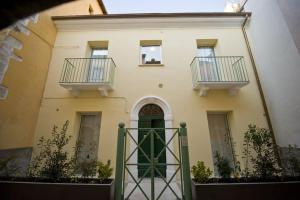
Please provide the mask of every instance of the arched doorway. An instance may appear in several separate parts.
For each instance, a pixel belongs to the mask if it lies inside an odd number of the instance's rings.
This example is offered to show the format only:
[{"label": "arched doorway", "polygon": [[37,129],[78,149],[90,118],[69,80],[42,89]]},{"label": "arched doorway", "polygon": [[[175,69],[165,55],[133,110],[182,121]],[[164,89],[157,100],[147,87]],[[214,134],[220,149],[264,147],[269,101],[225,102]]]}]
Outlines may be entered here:
[{"label": "arched doorway", "polygon": [[[142,177],[146,173],[149,166],[149,161],[150,160],[146,159],[151,157],[151,145],[153,145],[154,155],[154,159],[158,164],[157,169],[159,170],[155,171],[155,177],[162,177],[160,176],[166,177],[166,165],[164,165],[166,162],[166,152],[163,144],[165,141],[165,126],[164,113],[161,107],[155,104],[146,104],[140,109],[138,117],[139,117],[138,124],[139,131],[138,134],[138,142],[141,143],[141,149],[138,150],[138,164],[139,162],[138,171],[138,177]],[[149,134],[149,131],[155,131],[153,141],[151,144],[151,134]],[[147,173],[145,177],[150,177],[150,173]]]},{"label": "arched doorway", "polygon": [[[139,113],[143,107],[149,104],[154,104],[160,107],[163,111],[164,118],[165,136],[165,140],[168,141],[170,140],[172,136],[172,132],[169,128],[173,128],[173,115],[171,107],[167,101],[162,98],[157,96],[149,95],[150,96],[145,96],[137,100],[133,106],[131,110],[130,119],[130,126],[132,129],[133,137],[137,142],[138,140],[138,133],[136,129],[138,128],[139,117]],[[175,167],[173,166],[167,166],[166,173],[166,179],[170,178],[175,171]],[[135,178],[138,178],[138,167],[136,166],[129,166],[129,168],[131,172]],[[173,157],[170,152],[171,151],[167,151],[166,154],[166,163],[172,163],[175,161]],[[137,150],[129,160],[133,163],[138,162],[138,151]],[[134,151],[135,147],[136,149],[136,144],[132,141],[129,145],[130,152]],[[174,149],[174,143],[172,142],[168,144],[169,149],[173,151]]]}]

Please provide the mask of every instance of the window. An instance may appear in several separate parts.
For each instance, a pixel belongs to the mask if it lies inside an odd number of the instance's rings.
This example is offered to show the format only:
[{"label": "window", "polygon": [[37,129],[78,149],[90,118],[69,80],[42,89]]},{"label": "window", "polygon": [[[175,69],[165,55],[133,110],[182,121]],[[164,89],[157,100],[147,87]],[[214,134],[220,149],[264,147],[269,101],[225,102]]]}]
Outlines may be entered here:
[{"label": "window", "polygon": [[94,58],[106,58],[108,55],[108,49],[106,48],[94,48],[93,50],[92,48],[91,57]]},{"label": "window", "polygon": [[92,49],[91,54],[90,67],[89,65],[88,81],[91,82],[101,82],[105,81],[104,73],[105,67],[108,61],[107,62],[108,49],[106,48],[101,48],[103,49],[98,48],[96,49]]},{"label": "window", "polygon": [[214,48],[215,47],[198,47],[197,52],[198,50],[198,56],[203,57],[215,57]]},{"label": "window", "polygon": [[217,61],[215,56],[214,47],[210,46],[201,46],[197,48],[197,52],[199,57],[199,67],[201,79],[203,81],[208,81],[206,82],[213,81],[219,81],[219,73],[218,68]]},{"label": "window", "polygon": [[80,114],[80,127],[78,139],[80,146],[79,151],[77,154],[77,161],[78,163],[91,161],[97,160],[98,155],[99,137],[100,131],[100,127],[101,113],[94,113],[88,114],[82,113],[84,114]]},{"label": "window", "polygon": [[162,64],[162,60],[161,45],[161,41],[155,40],[145,40],[140,42],[140,48],[141,64]]},{"label": "window", "polygon": [[215,155],[217,151],[222,157],[223,157],[229,161],[231,165],[232,168],[234,164],[234,158],[232,148],[231,139],[227,118],[227,113],[208,113],[208,122],[210,135],[211,145],[213,155],[214,169],[215,173],[218,174],[218,171],[215,165],[216,161]]}]

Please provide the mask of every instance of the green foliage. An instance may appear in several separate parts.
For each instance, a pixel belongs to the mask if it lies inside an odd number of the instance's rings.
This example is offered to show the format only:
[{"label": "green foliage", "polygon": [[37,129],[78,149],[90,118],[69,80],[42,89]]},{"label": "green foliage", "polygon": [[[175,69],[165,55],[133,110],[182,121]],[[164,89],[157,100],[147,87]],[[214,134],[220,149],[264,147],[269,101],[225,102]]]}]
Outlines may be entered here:
[{"label": "green foliage", "polygon": [[223,178],[230,178],[230,177],[234,170],[230,165],[230,164],[229,160],[221,156],[219,152],[217,151],[216,150],[215,155],[216,160],[215,164],[218,170],[219,175]]},{"label": "green foliage", "polygon": [[245,166],[245,170],[244,174],[247,178],[250,174],[249,162],[251,162],[253,169],[253,175],[264,179],[270,177],[279,175],[281,171],[278,165],[278,162],[275,155],[274,148],[271,131],[263,128],[259,128],[254,125],[248,125],[248,129],[245,133],[244,138],[244,148],[243,153],[246,161]]},{"label": "green foliage", "polygon": [[240,162],[238,161],[236,161],[234,169],[234,175],[233,173],[234,177],[234,178],[238,179],[241,178],[241,171]]},{"label": "green foliage", "polygon": [[300,176],[300,162],[297,158],[297,157],[294,152],[295,152],[295,151],[297,147],[296,145],[294,146],[290,145],[288,146],[287,161],[287,169],[292,176]]},{"label": "green foliage", "polygon": [[113,168],[110,167],[111,163],[111,162],[109,159],[106,164],[102,163],[103,162],[98,162],[98,166],[97,170],[98,174],[98,178],[102,181],[108,180],[112,175],[113,171]]},{"label": "green foliage", "polygon": [[30,165],[28,175],[34,177],[41,177],[48,178],[54,181],[60,180],[58,179],[63,178],[69,177],[72,173],[72,169],[74,165],[74,159],[69,156],[68,152],[64,149],[70,140],[72,136],[67,136],[66,133],[69,125],[69,121],[66,121],[62,128],[60,132],[57,131],[58,127],[54,126],[51,134],[51,138],[47,139],[43,137],[40,138],[37,145],[39,150],[39,154],[33,158],[33,160]]},{"label": "green foliage", "polygon": [[238,156],[238,155],[235,150],[236,148],[236,141],[235,143],[230,133],[229,135],[229,137],[231,144],[232,149],[233,161],[233,166],[234,164],[233,170],[233,174],[234,178],[240,178],[241,176],[241,171],[240,162],[237,160]]},{"label": "green foliage", "polygon": [[207,167],[205,165],[203,161],[198,161],[196,165],[192,166],[192,167],[191,171],[194,177],[194,180],[199,183],[205,183],[210,179],[208,178],[212,175],[212,171]]},{"label": "green foliage", "polygon": [[96,174],[97,165],[97,161],[93,161],[95,160],[91,161],[84,161],[76,164],[75,171],[80,174],[83,178],[90,178],[95,176]]},{"label": "green foliage", "polygon": [[[43,137],[40,138],[37,146],[39,150],[39,154],[33,158],[30,164],[28,172],[28,176],[32,177],[41,178],[46,178],[51,181],[56,182],[60,181],[65,178],[69,178],[70,182],[80,182],[82,181],[92,183],[98,182],[97,180],[93,179],[90,180],[85,178],[93,178],[98,174],[99,181],[102,182],[107,180],[111,177],[113,170],[110,166],[111,164],[109,159],[105,165],[101,162],[97,162],[96,160],[88,161],[89,160],[78,162],[77,160],[77,156],[80,149],[81,145],[78,140],[74,148],[74,153],[71,157],[65,149],[66,145],[70,142],[71,136],[67,136],[66,132],[67,132],[69,121],[66,121],[59,133],[56,126],[54,126],[49,139],[46,139]],[[80,176],[73,176],[76,174],[80,174]],[[82,177],[85,180],[81,180]]]}]

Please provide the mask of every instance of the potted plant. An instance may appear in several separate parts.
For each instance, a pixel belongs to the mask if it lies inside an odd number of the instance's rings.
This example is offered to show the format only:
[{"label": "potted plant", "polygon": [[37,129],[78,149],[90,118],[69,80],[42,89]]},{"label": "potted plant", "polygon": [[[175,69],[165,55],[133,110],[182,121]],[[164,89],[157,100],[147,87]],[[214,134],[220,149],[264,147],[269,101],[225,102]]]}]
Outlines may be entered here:
[{"label": "potted plant", "polygon": [[[298,188],[300,188],[300,180],[299,176],[284,176],[276,158],[271,133],[269,130],[258,127],[254,125],[249,125],[244,137],[244,149],[243,151],[245,163],[245,168],[241,174],[239,162],[236,162],[236,166],[231,167],[228,161],[217,152],[215,155],[216,161],[215,165],[219,172],[220,178],[211,178],[212,173],[210,169],[205,166],[204,162],[198,161],[196,165],[192,167],[191,171],[193,176],[192,187],[193,199],[209,200],[226,199],[260,200],[298,199]],[[294,170],[300,164],[294,156],[289,156]]]},{"label": "potted plant", "polygon": [[76,160],[76,154],[78,150],[78,145],[75,146],[73,155],[71,155],[64,149],[72,137],[66,134],[69,122],[67,120],[59,133],[55,125],[51,134],[51,138],[47,139],[43,137],[40,138],[38,144],[39,153],[33,157],[28,170],[28,177],[23,177],[9,176],[1,177],[0,185],[1,199],[50,199],[55,199],[59,200],[68,199],[76,200],[83,199],[113,199],[114,183],[111,177],[113,170],[110,166],[110,160],[105,163],[94,161],[89,161],[78,163]]}]

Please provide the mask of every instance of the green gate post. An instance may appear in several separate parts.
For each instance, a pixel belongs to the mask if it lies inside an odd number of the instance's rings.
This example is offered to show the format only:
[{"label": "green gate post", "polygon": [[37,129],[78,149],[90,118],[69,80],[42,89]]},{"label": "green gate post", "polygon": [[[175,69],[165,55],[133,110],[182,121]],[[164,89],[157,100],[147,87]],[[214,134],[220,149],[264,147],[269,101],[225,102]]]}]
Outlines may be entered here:
[{"label": "green gate post", "polygon": [[185,122],[181,122],[180,125],[180,136],[181,140],[180,145],[181,143],[182,161],[183,180],[184,191],[183,194],[183,199],[186,200],[191,200],[192,198],[191,184],[190,169],[189,157],[188,144],[187,133],[186,124]]},{"label": "green gate post", "polygon": [[116,163],[115,182],[115,200],[122,200],[123,198],[123,193],[122,195],[123,187],[123,180],[124,160],[124,151],[125,139],[124,141],[126,131],[125,128],[125,124],[121,122],[122,123],[119,123],[118,135],[117,150]]},{"label": "green gate post", "polygon": [[154,200],[155,196],[155,182],[154,184],[155,178],[154,180],[155,174],[155,170],[154,155],[154,132],[152,129],[151,134],[151,153],[150,151],[151,159],[150,157],[151,161],[151,200]]}]

